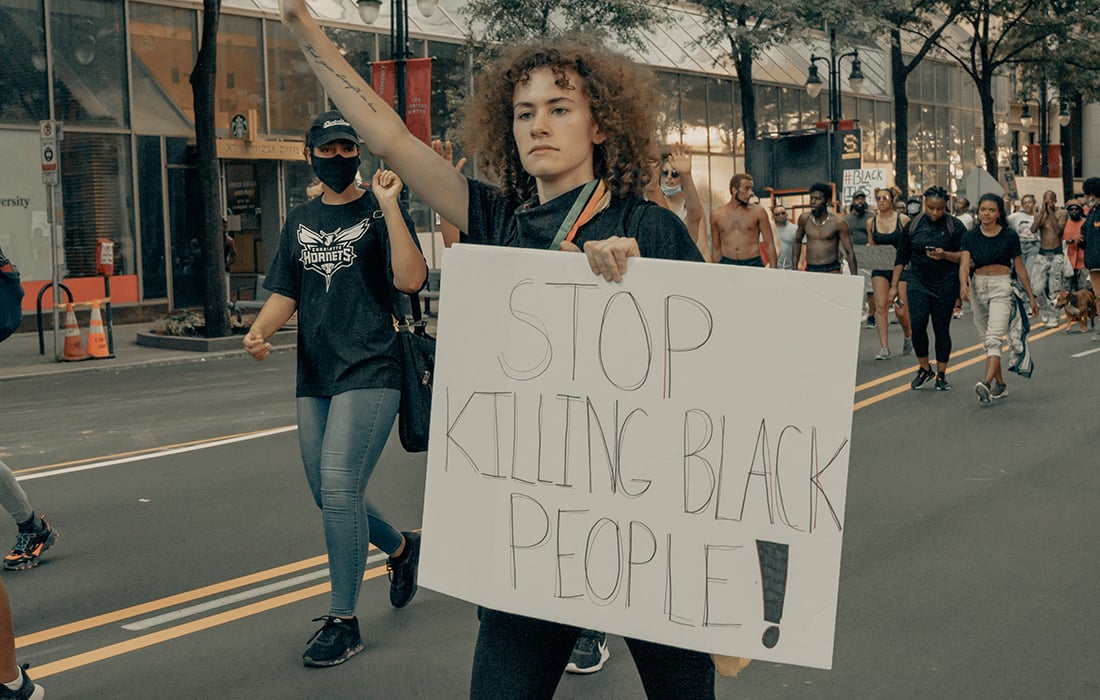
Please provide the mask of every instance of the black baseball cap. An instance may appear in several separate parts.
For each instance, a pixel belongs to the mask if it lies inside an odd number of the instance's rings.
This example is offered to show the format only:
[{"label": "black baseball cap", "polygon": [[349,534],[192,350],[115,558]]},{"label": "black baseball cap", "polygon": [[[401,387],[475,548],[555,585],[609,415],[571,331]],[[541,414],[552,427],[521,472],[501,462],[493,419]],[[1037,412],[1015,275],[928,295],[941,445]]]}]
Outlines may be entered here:
[{"label": "black baseball cap", "polygon": [[345,140],[351,142],[360,147],[363,145],[355,129],[343,116],[339,111],[333,110],[321,114],[314,119],[307,134],[307,146],[312,147],[329,143],[339,140]]}]

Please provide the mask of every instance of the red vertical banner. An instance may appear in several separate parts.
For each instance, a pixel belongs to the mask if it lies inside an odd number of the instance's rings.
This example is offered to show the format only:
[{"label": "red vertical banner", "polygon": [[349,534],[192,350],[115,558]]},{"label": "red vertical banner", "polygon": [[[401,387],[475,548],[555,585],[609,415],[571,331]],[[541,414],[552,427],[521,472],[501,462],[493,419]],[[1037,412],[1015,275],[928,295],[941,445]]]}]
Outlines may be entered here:
[{"label": "red vertical banner", "polygon": [[393,108],[395,99],[395,65],[394,61],[376,61],[371,64],[371,87]]},{"label": "red vertical banner", "polygon": [[426,143],[430,143],[431,137],[431,127],[430,122],[431,114],[430,103],[432,58],[419,58],[407,60],[406,83],[406,123],[410,131],[418,138]]}]

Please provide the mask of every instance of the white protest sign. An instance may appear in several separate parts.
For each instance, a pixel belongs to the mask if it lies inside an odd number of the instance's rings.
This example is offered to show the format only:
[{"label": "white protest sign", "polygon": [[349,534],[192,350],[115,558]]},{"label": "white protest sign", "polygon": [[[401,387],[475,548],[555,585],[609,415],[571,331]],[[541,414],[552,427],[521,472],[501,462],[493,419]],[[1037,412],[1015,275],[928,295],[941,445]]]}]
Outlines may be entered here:
[{"label": "white protest sign", "polygon": [[853,196],[860,192],[864,193],[870,202],[875,189],[888,187],[888,173],[886,168],[861,168],[844,170],[842,174],[843,185],[841,194],[842,202],[846,205],[850,204]]},{"label": "white protest sign", "polygon": [[825,668],[831,667],[863,282],[857,277],[632,258],[621,285],[595,277],[581,254],[461,245],[445,252],[425,506],[420,585],[492,608],[697,650]]}]

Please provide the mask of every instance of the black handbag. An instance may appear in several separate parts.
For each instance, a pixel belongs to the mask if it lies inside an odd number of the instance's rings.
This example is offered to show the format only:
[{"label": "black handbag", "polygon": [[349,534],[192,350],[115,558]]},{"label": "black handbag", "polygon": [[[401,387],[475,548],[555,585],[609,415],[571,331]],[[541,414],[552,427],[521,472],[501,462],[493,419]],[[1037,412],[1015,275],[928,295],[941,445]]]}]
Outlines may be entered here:
[{"label": "black handbag", "polygon": [[419,297],[417,293],[407,295],[410,300],[413,320],[409,323],[400,307],[395,303],[395,316],[398,320],[397,334],[402,365],[402,382],[398,421],[398,430],[401,443],[406,452],[422,452],[428,449],[436,340],[426,332],[426,322],[422,320]]},{"label": "black handbag", "polygon": [[0,250],[0,342],[12,334],[20,327],[22,319],[22,310],[21,306],[24,292],[18,271],[5,256],[2,250]]}]

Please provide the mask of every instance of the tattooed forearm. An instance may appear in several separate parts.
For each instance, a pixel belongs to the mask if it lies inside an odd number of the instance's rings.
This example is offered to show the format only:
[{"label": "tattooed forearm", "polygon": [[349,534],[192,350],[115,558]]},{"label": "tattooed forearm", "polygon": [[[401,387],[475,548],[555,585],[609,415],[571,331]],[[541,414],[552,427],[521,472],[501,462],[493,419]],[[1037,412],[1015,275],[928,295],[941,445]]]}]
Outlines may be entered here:
[{"label": "tattooed forearm", "polygon": [[367,107],[373,112],[377,113],[377,108],[370,96],[363,91],[362,88],[354,84],[352,78],[345,74],[337,71],[322,58],[320,56],[312,44],[304,44],[303,49],[316,65],[320,66],[333,75],[336,79],[342,83],[345,89],[356,94],[365,102]]}]

